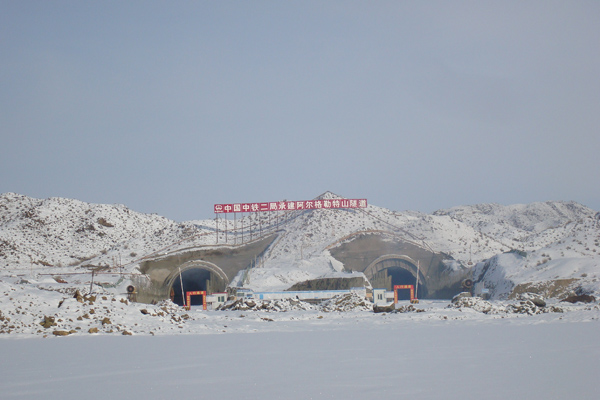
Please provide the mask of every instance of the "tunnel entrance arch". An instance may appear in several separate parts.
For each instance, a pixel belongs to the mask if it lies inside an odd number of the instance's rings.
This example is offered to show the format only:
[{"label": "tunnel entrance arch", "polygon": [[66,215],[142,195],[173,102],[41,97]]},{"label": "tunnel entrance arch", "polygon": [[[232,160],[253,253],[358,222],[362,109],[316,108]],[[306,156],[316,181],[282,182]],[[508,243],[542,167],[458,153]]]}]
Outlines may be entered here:
[{"label": "tunnel entrance arch", "polygon": [[[417,288],[417,274],[419,275],[418,282],[418,292],[417,294],[419,298],[426,298],[428,295],[427,281],[421,269],[417,267],[417,262],[411,258],[405,255],[393,254],[388,254],[378,258],[371,263],[364,271],[365,275],[370,281],[373,288],[384,288],[389,291],[393,290],[393,287],[397,285],[413,285]],[[408,292],[399,294],[399,300],[410,300],[410,295]]]},{"label": "tunnel entrance arch", "polygon": [[[216,292],[224,292],[229,282],[228,278],[221,268],[214,264],[206,261],[194,260],[185,263],[174,270],[165,281],[165,286],[168,290],[169,296],[174,303],[183,306],[185,301],[185,293],[189,291],[204,291],[208,294]],[[202,305],[202,301],[201,296],[193,296],[190,305]]]}]

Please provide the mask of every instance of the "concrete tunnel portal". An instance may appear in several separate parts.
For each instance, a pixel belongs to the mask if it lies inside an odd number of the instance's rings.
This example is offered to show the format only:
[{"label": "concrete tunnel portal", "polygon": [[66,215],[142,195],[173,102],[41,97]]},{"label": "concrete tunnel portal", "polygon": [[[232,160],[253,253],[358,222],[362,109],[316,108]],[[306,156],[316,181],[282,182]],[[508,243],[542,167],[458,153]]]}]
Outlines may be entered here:
[{"label": "concrete tunnel portal", "polygon": [[[395,285],[413,285],[418,292],[415,293],[415,297],[420,298],[427,298],[427,289],[425,285],[421,283],[417,286],[415,277],[411,273],[406,270],[399,267],[391,267],[387,269],[388,273],[391,277],[391,285],[392,289]],[[410,300],[410,292],[406,290],[399,290],[398,293],[398,300]]]},{"label": "concrete tunnel portal", "polygon": [[[171,287],[170,292],[170,297],[173,302],[180,306],[184,306],[185,294],[186,291],[207,291],[210,279],[210,272],[200,268],[194,268],[186,271],[176,278]],[[190,300],[191,305],[202,305],[202,298],[198,296],[192,296]]]},{"label": "concrete tunnel portal", "polygon": [[[365,269],[365,274],[372,284],[373,288],[384,288],[391,291],[395,285],[413,285],[416,291],[415,296],[421,298],[428,298],[428,292],[426,280],[414,261],[410,257],[399,255],[384,255],[373,262]],[[407,290],[398,290],[398,300],[410,300],[410,292]],[[417,283],[417,273],[419,278]]]},{"label": "concrete tunnel portal", "polygon": [[[185,264],[173,272],[165,284],[169,289],[169,296],[174,303],[183,306],[185,301],[185,293],[191,291],[205,291],[209,294],[217,292],[224,292],[229,282],[229,280],[225,273],[217,266],[213,264],[200,261],[194,261]],[[202,296],[192,296],[190,300],[192,306],[202,305],[203,300]]]},{"label": "concrete tunnel portal", "polygon": [[[385,231],[360,231],[338,240],[326,248],[332,257],[343,264],[345,272],[362,272],[371,284],[371,288],[384,288],[391,291],[395,285],[413,285],[416,289],[418,276],[418,298],[450,298],[460,291],[460,284],[466,272],[449,270],[444,263],[448,257]],[[279,235],[277,234],[238,246],[226,245],[209,246],[188,249],[146,260],[140,264],[140,270],[148,279],[133,284],[138,288],[137,302],[155,303],[169,298],[177,304],[183,305],[185,292],[190,291],[205,291],[209,294],[227,291],[227,287],[240,271],[247,270],[257,256],[263,255]],[[399,290],[399,299],[408,299],[410,294],[409,290]],[[192,296],[192,305],[201,305],[202,296]]]},{"label": "concrete tunnel portal", "polygon": [[[238,245],[231,245],[225,244],[210,246],[201,246],[181,250],[168,254],[163,254],[147,259],[140,263],[139,269],[145,278],[131,281],[137,290],[136,301],[146,303],[154,303],[171,298],[175,303],[183,305],[183,292],[200,290],[206,290],[208,295],[227,291],[227,287],[240,271],[247,269],[252,263],[256,257],[264,253],[277,237],[277,233],[250,242]],[[199,304],[202,300],[201,296],[192,296],[192,305]],[[183,282],[183,291],[180,286]]]},{"label": "concrete tunnel portal", "polygon": [[[170,293],[171,300],[179,306],[183,306],[185,301],[185,293],[189,291],[206,291],[207,293],[224,292],[229,281],[223,280],[224,273],[220,274],[214,269],[218,266],[210,266],[194,263],[194,265],[184,267],[181,272],[177,271],[169,281]],[[384,287],[390,290],[396,285],[412,285],[417,288],[416,276],[418,267],[405,259],[406,257],[395,255],[388,255],[382,257],[374,262],[365,270],[365,274],[374,287]],[[422,275],[418,285],[418,297],[427,298],[427,288]],[[410,300],[410,292],[407,290],[398,290],[398,300]],[[202,296],[192,296],[190,300],[192,306],[202,306]]]}]

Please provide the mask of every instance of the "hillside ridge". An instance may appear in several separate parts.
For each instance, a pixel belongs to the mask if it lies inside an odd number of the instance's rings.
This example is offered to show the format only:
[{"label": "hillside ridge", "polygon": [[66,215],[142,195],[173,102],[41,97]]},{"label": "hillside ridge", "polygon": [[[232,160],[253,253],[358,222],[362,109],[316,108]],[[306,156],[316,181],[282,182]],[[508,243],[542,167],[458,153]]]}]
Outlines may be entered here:
[{"label": "hillside ridge", "polygon": [[[587,289],[597,293],[600,264],[600,213],[573,201],[548,201],[504,206],[494,203],[452,207],[427,214],[416,211],[399,212],[372,205],[364,209],[314,210],[296,213],[292,218],[285,219],[283,214],[277,214],[270,223],[279,233],[279,237],[250,278],[257,289],[281,289],[306,280],[343,273],[343,267],[330,257],[327,247],[347,235],[362,231],[388,231],[455,259],[455,268],[471,268],[475,277],[491,286],[506,288],[494,294],[504,296],[516,285],[528,281],[568,278],[583,280]],[[166,248],[171,252],[180,247],[215,245],[215,219],[177,222],[155,214],[138,213],[122,205],[93,204],[71,199],[60,198],[36,199],[14,193],[0,194],[0,267],[6,273],[61,268],[83,269],[100,266],[126,266],[126,271],[135,272],[136,262],[145,256]],[[527,255],[516,262],[511,257],[509,265],[495,262],[493,271],[488,267],[491,258],[509,259],[500,255],[517,250]],[[257,215],[246,214],[237,224],[257,222]],[[219,221],[221,234],[225,223],[233,231],[234,221]],[[325,192],[317,198],[342,198],[331,192]],[[482,276],[483,270],[496,275]],[[259,216],[265,224],[268,216]],[[500,276],[507,281],[499,285]]]}]

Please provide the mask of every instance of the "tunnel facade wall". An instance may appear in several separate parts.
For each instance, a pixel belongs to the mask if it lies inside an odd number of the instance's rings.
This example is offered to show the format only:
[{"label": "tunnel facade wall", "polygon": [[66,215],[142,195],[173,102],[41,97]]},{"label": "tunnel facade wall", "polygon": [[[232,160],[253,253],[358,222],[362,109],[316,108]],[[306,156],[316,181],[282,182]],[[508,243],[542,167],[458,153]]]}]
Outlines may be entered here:
[{"label": "tunnel facade wall", "polygon": [[211,282],[212,292],[224,291],[224,289],[239,272],[249,266],[256,256],[262,254],[274,241],[277,236],[274,234],[247,244],[235,246],[209,246],[178,251],[174,253],[160,256],[141,262],[139,268],[141,273],[148,277],[143,284],[139,284],[137,298],[138,302],[152,303],[161,301],[170,298],[170,290],[181,269],[181,271],[191,268],[200,268],[209,270],[218,278],[216,282]]},{"label": "tunnel facade wall", "polygon": [[[392,234],[380,232],[363,232],[347,238],[344,242],[336,244],[329,249],[332,256],[339,261],[343,263],[346,270],[363,272],[369,280],[373,279],[380,284],[384,284],[384,278],[380,272],[391,267],[403,267],[416,277],[417,262],[419,266],[419,282],[427,286],[427,298],[447,298],[457,290],[457,284],[464,279],[466,273],[448,270],[443,261],[450,258],[442,254],[431,251]],[[405,262],[403,266],[391,260],[399,260]]]},{"label": "tunnel facade wall", "polygon": [[[379,232],[358,232],[328,247],[330,254],[344,265],[345,270],[349,272],[355,271],[364,273],[371,283],[381,287],[391,286],[391,276],[395,268],[404,269],[416,279],[418,266],[419,283],[422,287],[421,294],[426,298],[450,298],[460,290],[460,282],[466,277],[466,272],[448,270],[443,261],[449,257],[432,251],[395,235]],[[160,256],[140,263],[140,271],[148,279],[139,285],[137,300],[148,303],[161,301],[170,297],[170,290],[180,270],[184,271],[189,268],[201,268],[211,271],[211,291],[222,291],[239,272],[249,267],[256,256],[263,254],[274,242],[278,235],[274,235],[243,245],[200,248],[181,250],[176,253]]]}]

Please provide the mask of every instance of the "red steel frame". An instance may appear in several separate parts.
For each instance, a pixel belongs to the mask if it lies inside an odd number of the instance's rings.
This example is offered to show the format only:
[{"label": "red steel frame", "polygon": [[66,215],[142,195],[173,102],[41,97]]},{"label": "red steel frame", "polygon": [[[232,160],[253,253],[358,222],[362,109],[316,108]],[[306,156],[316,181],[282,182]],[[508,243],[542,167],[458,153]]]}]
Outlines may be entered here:
[{"label": "red steel frame", "polygon": [[206,291],[187,291],[186,294],[186,302],[183,306],[189,310],[190,310],[191,306],[191,296],[194,295],[202,295],[203,297],[203,310],[207,310]]},{"label": "red steel frame", "polygon": [[414,294],[414,285],[394,285],[393,290],[394,288],[394,303],[396,304],[398,301],[398,294],[397,290],[400,289],[409,289],[410,291],[410,300],[412,303],[415,299]]}]

